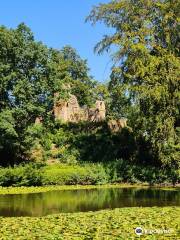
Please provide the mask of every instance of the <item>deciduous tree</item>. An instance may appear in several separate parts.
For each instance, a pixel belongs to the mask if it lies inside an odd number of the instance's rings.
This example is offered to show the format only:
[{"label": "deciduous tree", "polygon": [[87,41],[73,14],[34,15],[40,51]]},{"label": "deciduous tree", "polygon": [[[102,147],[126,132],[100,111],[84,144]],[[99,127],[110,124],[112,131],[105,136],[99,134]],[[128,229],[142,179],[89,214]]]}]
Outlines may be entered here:
[{"label": "deciduous tree", "polygon": [[119,84],[126,95],[131,99],[131,103],[136,103],[139,109],[136,121],[134,124],[134,130],[151,144],[152,152],[152,156],[158,163],[165,164],[179,165],[180,157],[179,153],[180,145],[177,129],[179,127],[180,105],[180,45],[180,29],[179,25],[180,17],[180,2],[175,0],[114,0],[107,4],[101,4],[93,8],[88,18],[93,24],[99,21],[104,23],[108,27],[114,28],[115,32],[110,36],[106,35],[96,46],[96,51],[100,53],[106,50],[108,51],[111,46],[115,44],[117,50],[114,55],[115,67],[114,65],[113,72],[116,77],[115,89]]}]

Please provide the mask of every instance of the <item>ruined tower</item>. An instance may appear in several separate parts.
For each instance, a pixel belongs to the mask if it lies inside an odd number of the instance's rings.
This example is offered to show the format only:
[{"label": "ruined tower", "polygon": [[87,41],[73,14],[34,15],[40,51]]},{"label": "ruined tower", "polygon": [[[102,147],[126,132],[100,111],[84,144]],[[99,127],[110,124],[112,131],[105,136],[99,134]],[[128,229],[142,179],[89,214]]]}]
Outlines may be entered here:
[{"label": "ruined tower", "polygon": [[[104,101],[96,101],[95,108],[80,107],[77,99],[75,95],[70,95],[70,97],[68,101],[61,100],[57,101],[55,101],[54,108],[54,115],[56,120],[61,120],[64,122],[69,122],[88,121],[96,121],[94,122],[103,121],[105,118],[105,114],[106,112],[105,105]],[[55,97],[59,96],[56,93]]]},{"label": "ruined tower", "polygon": [[97,119],[99,121],[101,121],[105,120],[106,110],[104,101],[97,100],[96,103],[96,109],[98,110]]}]

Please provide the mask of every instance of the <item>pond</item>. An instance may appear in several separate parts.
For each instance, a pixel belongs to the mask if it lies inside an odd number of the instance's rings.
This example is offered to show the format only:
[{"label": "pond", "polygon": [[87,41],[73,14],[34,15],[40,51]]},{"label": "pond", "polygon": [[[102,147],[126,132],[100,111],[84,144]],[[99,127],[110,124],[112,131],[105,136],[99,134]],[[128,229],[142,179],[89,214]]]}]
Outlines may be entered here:
[{"label": "pond", "polygon": [[180,191],[176,190],[166,190],[151,188],[101,188],[97,189],[88,189],[68,190],[52,191],[41,193],[24,194],[4,195],[0,195],[0,216],[7,216],[11,217],[16,216],[43,216],[51,214],[60,213],[83,212],[90,211],[94,211],[104,209],[108,209],[128,207],[135,207],[170,206],[180,206]]}]

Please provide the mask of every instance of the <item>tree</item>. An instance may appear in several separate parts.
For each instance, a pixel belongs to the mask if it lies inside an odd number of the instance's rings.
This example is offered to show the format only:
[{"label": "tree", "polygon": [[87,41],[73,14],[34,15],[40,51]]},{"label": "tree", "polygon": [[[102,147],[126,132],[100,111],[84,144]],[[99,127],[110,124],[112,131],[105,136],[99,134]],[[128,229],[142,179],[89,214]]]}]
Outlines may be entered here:
[{"label": "tree", "polygon": [[151,145],[152,153],[152,157],[156,162],[164,165],[169,164],[178,166],[180,158],[179,152],[180,144],[180,140],[177,133],[177,129],[179,126],[179,121],[180,83],[179,79],[180,69],[180,44],[179,25],[180,13],[178,9],[180,8],[180,2],[173,0],[121,0],[116,0],[106,4],[101,4],[93,9],[88,18],[93,24],[100,21],[115,29],[115,33],[110,36],[106,36],[97,44],[95,49],[100,53],[106,50],[108,51],[111,46],[115,44],[117,50],[114,55],[115,67],[112,69],[116,79],[116,83],[113,87],[115,90],[119,84],[125,95],[130,99],[132,104],[138,105],[138,113],[136,121],[133,128],[137,135],[141,136]]},{"label": "tree", "polygon": [[1,137],[0,142],[0,158],[2,164],[14,163],[15,160],[20,159],[26,159],[26,148],[25,143],[26,131],[29,126],[34,123],[37,116],[41,116],[46,117],[48,112],[52,109],[53,101],[53,95],[55,91],[62,91],[61,85],[59,82],[59,78],[57,64],[55,60],[55,53],[49,49],[40,42],[36,42],[30,29],[25,24],[21,24],[15,29],[8,29],[4,27],[0,27],[0,124],[0,133]]},{"label": "tree", "polygon": [[[65,47],[61,50],[57,50],[47,47],[40,42],[35,41],[33,34],[26,25],[22,23],[15,29],[8,29],[2,25],[0,28],[0,136],[0,164],[5,165],[12,164],[29,159],[29,153],[31,149],[36,142],[36,135],[39,139],[38,127],[34,125],[36,117],[41,117],[43,120],[43,126],[45,130],[48,127],[54,127],[53,116],[52,112],[54,101],[61,99],[68,99],[69,93],[76,94],[81,105],[91,105],[96,97],[95,90],[96,82],[88,74],[87,61],[81,59],[74,49],[69,46]],[[58,98],[57,100],[54,93],[58,93]],[[70,89],[65,87],[70,85]]]},{"label": "tree", "polygon": [[88,73],[89,69],[87,65],[87,60],[83,60],[78,54],[75,49],[69,46],[65,46],[60,51],[65,62],[67,71],[69,75],[69,82],[71,89],[72,94],[76,95],[78,99],[80,105],[84,105],[91,106],[94,102],[95,98],[94,95],[94,91],[97,84],[93,79]]}]

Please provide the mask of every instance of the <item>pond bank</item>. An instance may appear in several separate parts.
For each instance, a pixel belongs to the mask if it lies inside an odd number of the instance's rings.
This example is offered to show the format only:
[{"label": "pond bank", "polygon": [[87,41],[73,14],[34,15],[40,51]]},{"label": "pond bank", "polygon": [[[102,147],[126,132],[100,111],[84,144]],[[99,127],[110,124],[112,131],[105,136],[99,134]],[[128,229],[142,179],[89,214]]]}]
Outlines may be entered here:
[{"label": "pond bank", "polygon": [[[0,187],[0,195],[3,194],[18,194],[37,193],[50,191],[59,190],[69,190],[84,189],[88,189],[107,188],[126,188],[135,187],[142,188],[146,188],[151,187],[147,184],[136,184],[122,183],[120,184],[113,184],[95,185],[59,185],[45,186],[41,186],[33,187],[35,186],[29,187]],[[156,186],[151,186],[157,188],[161,188],[164,190],[180,190],[180,187],[178,186],[176,187],[170,186],[154,185]]]}]

